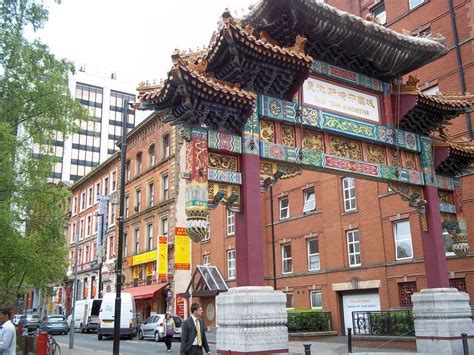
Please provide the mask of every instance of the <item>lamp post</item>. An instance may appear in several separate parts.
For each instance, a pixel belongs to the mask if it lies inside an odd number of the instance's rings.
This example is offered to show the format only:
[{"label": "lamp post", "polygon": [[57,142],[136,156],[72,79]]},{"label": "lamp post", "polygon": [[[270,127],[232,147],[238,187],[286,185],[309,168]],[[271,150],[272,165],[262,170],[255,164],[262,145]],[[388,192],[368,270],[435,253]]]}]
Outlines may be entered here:
[{"label": "lamp post", "polygon": [[95,215],[100,216],[101,220],[100,241],[100,248],[101,246],[100,252],[99,273],[99,277],[98,284],[99,282],[98,289],[98,294],[99,298],[101,298],[102,288],[102,274],[103,254],[103,243],[105,227],[104,224],[104,217],[105,219],[104,213],[98,213]]},{"label": "lamp post", "polygon": [[121,152],[121,158],[120,163],[121,167],[120,184],[120,199],[119,206],[118,229],[118,243],[116,271],[116,290],[114,324],[113,351],[113,355],[119,355],[120,347],[120,330],[121,308],[121,298],[122,276],[123,233],[124,215],[125,176],[126,155],[127,145],[127,127],[128,107],[129,105],[128,100],[124,100],[123,104],[124,110],[122,124],[122,141],[120,146]]},{"label": "lamp post", "polygon": [[270,209],[271,225],[272,247],[272,251],[273,273],[273,285],[275,291],[277,289],[276,272],[276,264],[275,241],[274,217],[273,206],[273,187],[277,180],[281,178],[283,174],[281,171],[277,170],[273,176],[268,177],[264,180],[263,185],[265,189],[269,186],[270,196]]},{"label": "lamp post", "polygon": [[73,292],[72,297],[72,312],[71,316],[69,344],[69,349],[74,349],[74,336],[75,324],[74,320],[75,316],[75,304],[77,296],[77,278],[78,256],[79,233],[79,218],[76,224],[75,238],[74,271],[74,279],[72,291]]}]

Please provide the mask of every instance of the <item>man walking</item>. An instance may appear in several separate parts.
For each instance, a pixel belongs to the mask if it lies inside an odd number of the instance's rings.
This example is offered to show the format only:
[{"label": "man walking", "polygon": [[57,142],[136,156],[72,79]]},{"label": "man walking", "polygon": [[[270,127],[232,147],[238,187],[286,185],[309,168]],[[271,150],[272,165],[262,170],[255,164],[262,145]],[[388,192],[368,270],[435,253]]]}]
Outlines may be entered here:
[{"label": "man walking", "polygon": [[16,355],[16,330],[15,326],[11,323],[11,310],[8,308],[0,308],[0,355]]},{"label": "man walking", "polygon": [[208,355],[211,354],[209,346],[206,338],[203,319],[201,319],[203,311],[201,306],[194,302],[191,306],[191,317],[184,321],[182,326],[181,341],[180,353],[183,355],[202,355],[203,349],[204,348]]}]

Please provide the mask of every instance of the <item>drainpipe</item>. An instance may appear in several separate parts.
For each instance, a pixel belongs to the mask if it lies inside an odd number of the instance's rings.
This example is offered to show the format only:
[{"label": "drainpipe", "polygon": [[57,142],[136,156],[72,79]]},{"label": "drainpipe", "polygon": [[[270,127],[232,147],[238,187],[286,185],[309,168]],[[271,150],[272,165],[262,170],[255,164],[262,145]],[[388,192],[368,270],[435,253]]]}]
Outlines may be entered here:
[{"label": "drainpipe", "polygon": [[[454,45],[456,53],[457,65],[460,83],[461,85],[462,95],[465,95],[466,91],[466,87],[464,74],[461,55],[461,51],[459,45],[459,41],[455,13],[454,9],[453,0],[449,0],[449,4],[451,23],[454,39]],[[472,140],[473,138],[471,119],[470,112],[466,112],[466,125],[468,133],[469,140]]]}]

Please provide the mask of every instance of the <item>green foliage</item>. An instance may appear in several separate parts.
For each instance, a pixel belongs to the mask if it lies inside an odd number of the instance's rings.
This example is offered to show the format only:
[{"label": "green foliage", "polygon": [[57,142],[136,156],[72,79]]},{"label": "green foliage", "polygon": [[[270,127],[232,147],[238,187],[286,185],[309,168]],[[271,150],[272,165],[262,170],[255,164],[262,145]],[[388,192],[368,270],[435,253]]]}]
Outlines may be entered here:
[{"label": "green foliage", "polygon": [[288,321],[287,326],[289,332],[311,332],[330,331],[331,313],[329,312],[317,310],[288,310]]},{"label": "green foliage", "polygon": [[[79,122],[87,118],[86,112],[71,96],[68,89],[68,77],[73,71],[73,65],[68,61],[55,58],[46,45],[38,41],[28,41],[23,34],[26,28],[40,29],[47,20],[48,11],[40,0],[0,0],[0,200],[0,304],[13,304],[19,294],[31,286],[42,287],[50,283],[63,281],[64,277],[67,248],[64,236],[64,225],[65,211],[62,207],[69,191],[52,185],[48,181],[55,158],[51,156],[51,143],[58,135],[64,137],[76,130]],[[42,159],[34,159],[32,152],[34,146],[40,151]]]},{"label": "green foliage", "polygon": [[389,312],[370,312],[370,318],[369,322],[370,326],[370,331],[375,335],[398,336],[403,336],[414,335],[414,322],[413,313],[410,311],[391,311]]}]

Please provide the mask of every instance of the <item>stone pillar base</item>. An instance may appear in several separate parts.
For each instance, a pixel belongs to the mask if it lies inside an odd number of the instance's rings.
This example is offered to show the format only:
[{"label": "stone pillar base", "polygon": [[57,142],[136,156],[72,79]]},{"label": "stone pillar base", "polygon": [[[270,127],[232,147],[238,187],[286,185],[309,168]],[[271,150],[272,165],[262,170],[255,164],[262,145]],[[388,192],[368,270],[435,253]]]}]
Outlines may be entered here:
[{"label": "stone pillar base", "polygon": [[469,302],[469,295],[454,288],[437,288],[433,289],[425,289],[412,295],[413,311],[415,318],[415,333],[416,337],[417,351],[422,353],[443,354],[447,355],[454,354],[463,354],[461,335],[463,333],[467,333],[470,352],[474,350],[474,329]]},{"label": "stone pillar base", "polygon": [[217,326],[217,353],[222,354],[250,354],[283,353],[288,352],[288,331],[285,325],[287,321],[286,296],[282,292],[274,291],[272,287],[262,286],[234,287],[227,292],[218,295],[216,299]]}]

